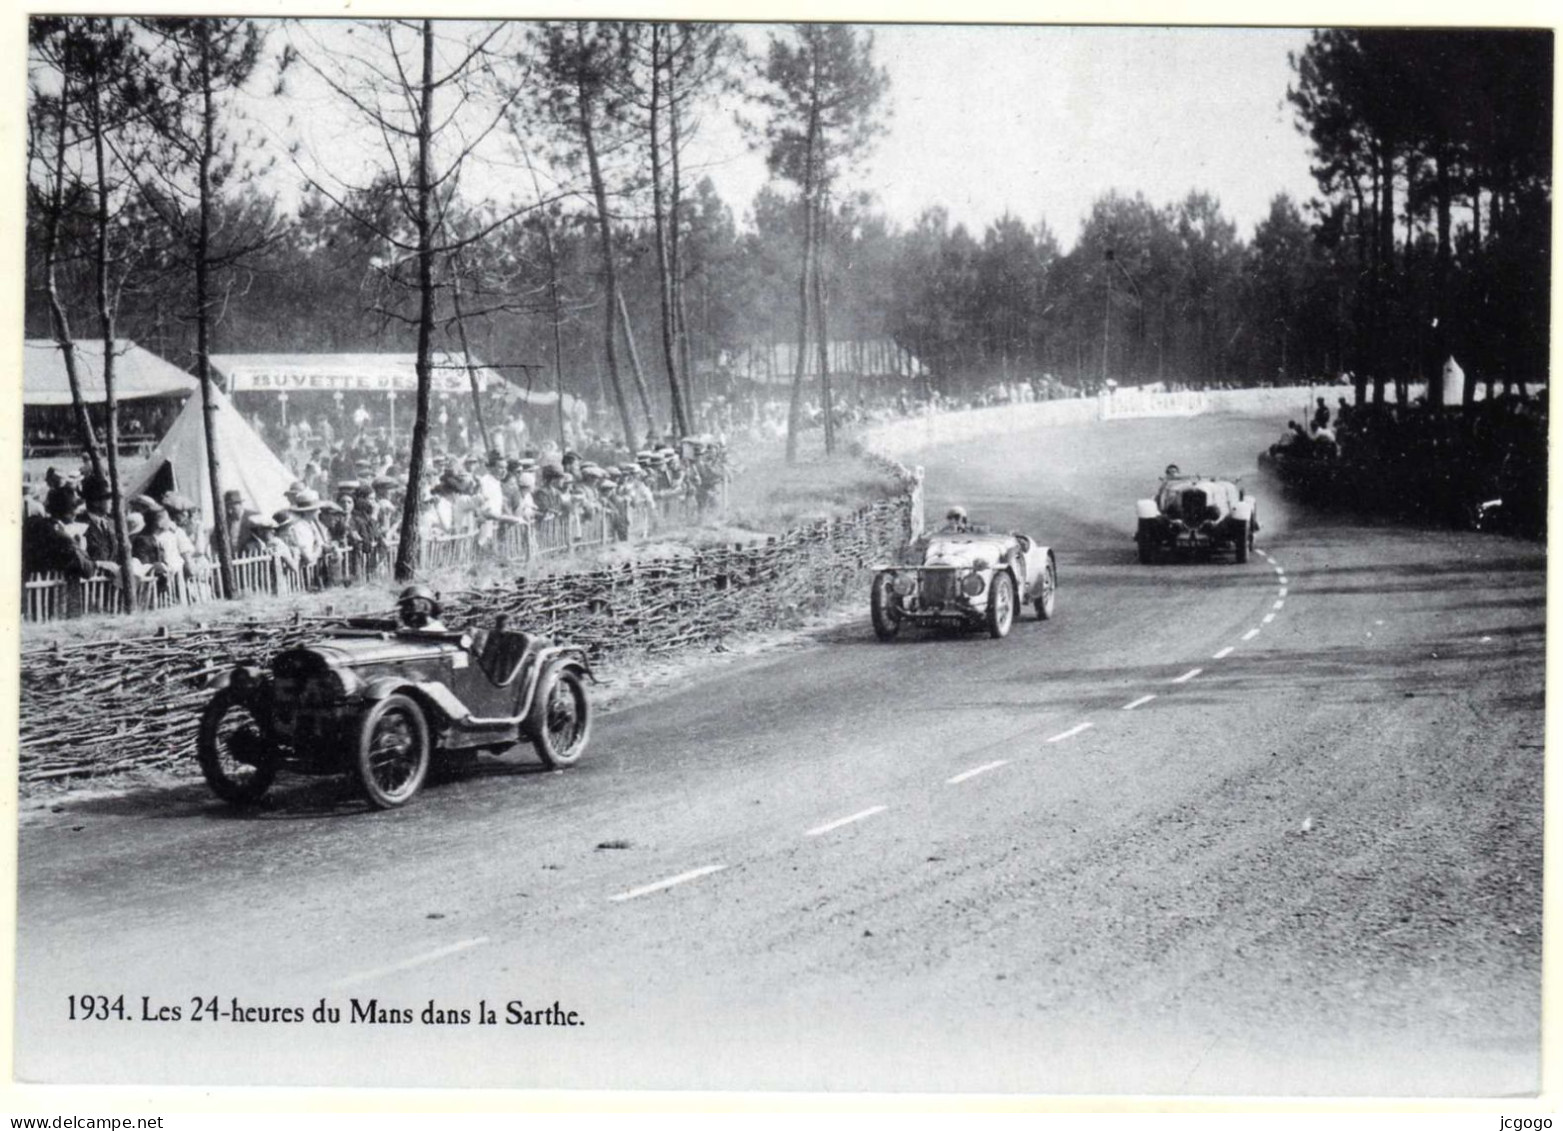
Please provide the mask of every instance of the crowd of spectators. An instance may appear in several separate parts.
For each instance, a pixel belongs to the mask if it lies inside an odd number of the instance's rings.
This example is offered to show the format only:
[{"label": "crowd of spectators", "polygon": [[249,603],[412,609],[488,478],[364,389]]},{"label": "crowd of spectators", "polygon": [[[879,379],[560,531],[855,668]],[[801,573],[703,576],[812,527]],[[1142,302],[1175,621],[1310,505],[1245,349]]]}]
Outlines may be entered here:
[{"label": "crowd of spectators", "polygon": [[[415,506],[421,566],[488,558],[528,558],[540,550],[566,548],[586,540],[624,540],[656,529],[672,517],[701,516],[717,504],[728,477],[725,447],[703,435],[643,448],[610,465],[574,450],[526,449],[508,458],[498,448],[461,454],[441,449],[431,453],[425,488]],[[286,507],[268,514],[253,509],[239,490],[226,491],[220,520],[239,566],[261,565],[257,579],[281,570],[288,589],[315,588],[388,574],[404,522],[407,457],[367,432],[311,450],[298,477],[286,490]],[[121,558],[107,481],[85,471],[65,475],[51,467],[39,485],[24,480],[23,573],[78,579],[119,576]],[[203,600],[216,591],[217,530],[186,495],[170,490],[156,498],[140,494],[125,501],[131,570],[149,595],[174,595],[178,601]],[[461,553],[438,552],[455,545]]]},{"label": "crowd of spectators", "polygon": [[1519,533],[1538,534],[1544,532],[1547,477],[1547,408],[1545,398],[1510,392],[1467,405],[1432,407],[1425,402],[1352,405],[1342,396],[1333,411],[1321,396],[1306,429],[1294,419],[1269,453],[1284,473],[1290,471],[1297,482],[1328,486],[1329,491],[1367,509],[1466,524],[1477,522],[1482,507],[1501,501],[1505,525]]}]

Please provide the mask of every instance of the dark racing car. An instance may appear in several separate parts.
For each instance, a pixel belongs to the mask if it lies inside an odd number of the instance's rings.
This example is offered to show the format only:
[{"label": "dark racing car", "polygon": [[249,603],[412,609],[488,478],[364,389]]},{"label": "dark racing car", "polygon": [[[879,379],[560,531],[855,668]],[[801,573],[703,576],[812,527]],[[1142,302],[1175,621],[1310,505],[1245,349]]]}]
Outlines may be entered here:
[{"label": "dark racing car", "polygon": [[1136,505],[1137,524],[1135,538],[1140,562],[1147,564],[1180,552],[1214,553],[1230,548],[1237,563],[1247,563],[1259,527],[1255,500],[1233,482],[1201,476],[1183,476],[1173,465],[1161,482],[1155,498],[1139,500]]},{"label": "dark racing car", "polygon": [[319,641],[278,653],[268,670],[241,663],[216,681],[218,690],[201,717],[197,755],[202,772],[215,795],[236,805],[255,801],[267,791],[279,770],[318,775],[351,774],[372,806],[391,809],[412,800],[426,780],[436,752],[505,750],[524,738],[548,767],[573,765],[586,750],[592,712],[584,683],[592,677],[585,651],[509,627],[502,616],[489,630],[457,631],[443,627],[434,595],[418,585],[402,595],[400,620],[351,620]]}]

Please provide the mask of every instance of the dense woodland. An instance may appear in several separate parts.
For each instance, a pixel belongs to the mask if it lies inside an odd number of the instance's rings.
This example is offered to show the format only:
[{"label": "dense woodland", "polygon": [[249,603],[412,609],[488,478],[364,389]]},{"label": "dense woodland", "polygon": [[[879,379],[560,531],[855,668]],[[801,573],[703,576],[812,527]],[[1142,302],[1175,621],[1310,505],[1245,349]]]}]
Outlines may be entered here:
[{"label": "dense woodland", "polygon": [[[1544,381],[1548,346],[1552,83],[1551,33],[1393,30],[1320,31],[1297,58],[1287,99],[1311,144],[1318,195],[1306,202],[1280,195],[1248,239],[1204,190],[1170,202],[1107,193],[1070,234],[1018,215],[969,231],[934,202],[908,227],[890,221],[850,175],[882,132],[888,79],[874,62],[871,30],[841,25],[777,26],[760,58],[722,25],[573,22],[492,24],[381,21],[330,45],[306,26],[236,20],[49,18],[31,21],[27,336],[131,338],[203,377],[209,353],[467,349],[523,380],[583,394],[612,431],[691,427],[701,401],[730,390],[721,362],[755,343],[891,338],[926,364],[928,387],[955,396],[996,380],[1050,375],[1083,391],[1102,383],[1251,384],[1355,376],[1361,398],[1433,373],[1451,353],[1478,382]],[[236,94],[268,83],[277,97],[306,77],[380,145],[377,171],[355,183],[324,173],[330,155],[284,151],[248,123]],[[688,160],[703,121],[738,111],[773,177],[754,201],[724,201]],[[481,163],[503,162],[514,199],[478,198],[466,188]]]}]

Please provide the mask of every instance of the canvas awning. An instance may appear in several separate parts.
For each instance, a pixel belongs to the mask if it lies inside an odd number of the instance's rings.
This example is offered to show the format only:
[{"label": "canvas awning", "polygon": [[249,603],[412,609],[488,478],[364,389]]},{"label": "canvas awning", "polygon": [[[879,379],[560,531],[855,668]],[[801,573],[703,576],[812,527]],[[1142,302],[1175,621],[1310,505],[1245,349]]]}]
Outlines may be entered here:
[{"label": "canvas awning", "polygon": [[[359,354],[232,354],[212,355],[212,369],[222,378],[228,393],[395,393],[398,397],[417,393],[416,358],[414,354],[363,353]],[[433,393],[459,394],[469,392],[471,387],[467,359],[461,354],[438,353],[432,358],[431,389]],[[474,358],[472,365],[481,391],[502,380],[500,374]]]},{"label": "canvas awning", "polygon": [[[160,397],[185,396],[200,387],[196,378],[127,339],[117,339],[114,344],[115,398],[120,401]],[[24,342],[23,403],[28,406],[70,406],[72,399],[63,353],[56,341],[45,339],[29,339]],[[83,399],[88,403],[102,403],[106,400],[103,384],[103,341],[97,340],[78,340],[74,346]]]}]

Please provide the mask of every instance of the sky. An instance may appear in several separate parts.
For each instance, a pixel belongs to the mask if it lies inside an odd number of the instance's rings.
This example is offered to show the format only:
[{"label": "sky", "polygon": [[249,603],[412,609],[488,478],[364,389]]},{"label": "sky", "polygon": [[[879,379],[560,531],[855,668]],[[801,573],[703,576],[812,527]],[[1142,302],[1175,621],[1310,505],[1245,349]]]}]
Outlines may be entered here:
[{"label": "sky", "polygon": [[[846,187],[869,190],[892,223],[909,227],[928,206],[940,205],[975,234],[1007,211],[1031,225],[1044,220],[1065,250],[1072,246],[1094,199],[1108,192],[1143,193],[1154,206],[1174,203],[1194,189],[1211,193],[1247,239],[1279,191],[1302,203],[1314,193],[1305,138],[1298,133],[1284,93],[1293,76],[1286,56],[1305,47],[1310,32],[1298,29],[878,25],[873,28],[875,57],[889,74],[884,136],[847,177]],[[374,137],[342,102],[302,68],[294,68],[286,98],[273,98],[263,80],[246,100],[246,112],[280,141],[303,141],[300,165],[362,183],[354,164],[379,155]],[[735,121],[732,99],[705,112],[685,169],[709,175],[740,220],[767,179],[763,156],[751,147]],[[273,36],[326,56],[358,52],[373,33],[334,21],[312,21]],[[465,188],[498,199],[530,188],[526,174],[512,163],[464,174]],[[738,29],[755,56],[762,57],[773,27],[751,23]],[[298,170],[285,159],[276,176],[299,182]],[[445,25],[451,51],[463,27]]]},{"label": "sky", "polygon": [[[1008,211],[1030,224],[1044,219],[1065,248],[1071,247],[1092,201],[1108,191],[1141,192],[1155,205],[1172,203],[1196,188],[1214,194],[1246,239],[1282,190],[1301,203],[1314,193],[1305,138],[1298,133],[1284,93],[1293,77],[1286,56],[1308,44],[1308,30],[1116,28],[934,27],[902,25],[874,28],[876,56],[889,73],[887,134],[855,175],[857,186],[872,190],[891,219],[908,226],[928,205],[939,204],[975,232]],[[745,153],[737,129],[709,121],[713,181],[739,214],[766,178],[759,156]],[[755,26],[745,36],[761,47],[766,33]]]}]

